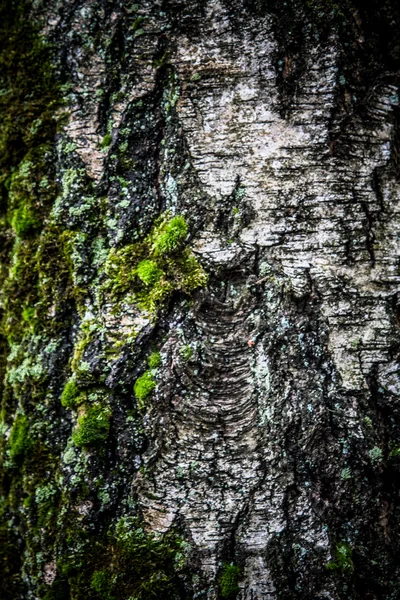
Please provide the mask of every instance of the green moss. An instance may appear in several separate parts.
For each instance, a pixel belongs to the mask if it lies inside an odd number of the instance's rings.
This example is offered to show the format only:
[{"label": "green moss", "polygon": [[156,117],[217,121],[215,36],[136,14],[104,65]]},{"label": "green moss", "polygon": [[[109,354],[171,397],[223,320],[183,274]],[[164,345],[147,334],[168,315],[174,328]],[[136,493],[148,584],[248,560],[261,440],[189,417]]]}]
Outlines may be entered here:
[{"label": "green moss", "polygon": [[111,575],[108,570],[100,570],[94,572],[91,579],[91,588],[96,591],[99,595],[101,599],[108,600],[112,600],[112,596],[110,594],[112,586]]},{"label": "green moss", "polygon": [[12,219],[11,224],[16,234],[21,238],[26,238],[33,234],[40,226],[40,224],[38,220],[33,213],[30,207],[26,205],[23,205],[15,210]]},{"label": "green moss", "polygon": [[9,343],[19,340],[26,333],[26,325],[21,308],[25,306],[36,304],[37,298],[35,286],[36,280],[34,262],[32,253],[31,243],[22,241],[17,239],[13,248],[13,264],[8,277],[5,281],[2,289],[4,301],[4,317],[2,325],[2,334],[9,339]]},{"label": "green moss", "polygon": [[143,16],[139,16],[133,23],[132,26],[132,30],[135,31],[139,30],[141,25],[145,19],[144,18]]},{"label": "green moss", "polygon": [[344,573],[352,574],[354,570],[354,564],[352,558],[352,549],[348,543],[341,543],[336,546],[335,561],[326,564],[326,569],[331,570],[339,570]]},{"label": "green moss", "polygon": [[138,401],[138,408],[142,410],[145,406],[145,401],[148,396],[152,393],[156,386],[156,382],[155,382],[151,371],[147,371],[137,379],[134,385],[134,392],[136,397]]},{"label": "green moss", "polygon": [[181,216],[176,216],[169,220],[164,221],[156,231],[153,244],[155,254],[165,255],[174,252],[182,246],[187,238],[188,228],[185,219]]},{"label": "green moss", "polygon": [[[63,406],[76,406],[81,396],[78,422],[69,441],[69,456],[64,451],[69,421],[59,405],[60,388],[56,386],[60,373],[64,372],[74,330],[70,327],[77,319],[76,304],[86,294],[89,278],[80,293],[78,287],[84,276],[90,275],[90,261],[77,242],[77,234],[64,230],[68,208],[72,228],[72,207],[66,205],[66,191],[50,212],[56,193],[53,143],[58,117],[54,110],[60,106],[53,71],[49,63],[50,54],[39,34],[40,25],[32,32],[31,4],[20,1],[0,2],[6,13],[1,21],[0,184],[2,197],[1,226],[4,230],[0,239],[8,244],[0,250],[3,264],[0,276],[8,280],[2,291],[4,314],[2,338],[12,344],[8,375],[6,379],[5,421],[8,423],[17,406],[23,406],[29,417],[17,416],[8,443],[4,435],[5,458],[25,459],[21,469],[6,469],[7,520],[14,525],[15,539],[11,538],[10,547],[19,549],[21,557],[14,558],[14,552],[7,547],[7,565],[13,562],[17,565],[13,572],[1,569],[4,589],[27,572],[32,591],[38,598],[96,598],[101,593],[120,598],[152,598],[170,600],[179,596],[176,585],[177,560],[181,560],[178,543],[168,537],[160,541],[146,535],[136,524],[134,534],[111,535],[105,542],[107,528],[116,511],[101,512],[101,529],[97,528],[97,505],[83,517],[76,509],[93,493],[92,483],[102,469],[109,469],[110,485],[106,488],[112,497],[123,477],[130,477],[125,465],[123,475],[115,468],[114,459],[103,464],[100,451],[89,455],[76,449],[103,443],[108,436],[111,413],[107,408],[108,400],[79,395],[78,384],[69,380],[60,396]],[[175,290],[186,290],[192,285],[185,270],[190,250],[181,242],[175,230],[165,244],[170,250],[155,256],[154,239],[149,235],[126,253],[126,278],[118,292],[126,286],[135,294],[136,302],[159,309]],[[65,568],[57,569],[57,580],[50,586],[38,583],[43,575],[43,565],[50,551],[52,556],[62,556]],[[163,274],[145,281],[137,270],[141,261],[151,260]],[[70,365],[74,361],[73,371],[83,365],[86,357],[82,356],[89,338],[79,336]],[[164,227],[170,216],[164,216],[151,233],[168,233],[169,227]],[[67,153],[73,150],[73,143],[60,150],[71,166],[77,158]],[[77,182],[70,183],[68,202],[71,204],[81,188],[77,191]],[[9,591],[7,598],[26,598],[27,589]],[[63,478],[57,469],[64,458],[71,477]],[[111,588],[106,588],[104,573],[110,573]],[[47,451],[53,462],[45,460],[44,455]],[[35,323],[34,336],[28,324]],[[81,205],[76,205],[74,220]],[[6,45],[9,58],[2,52]],[[3,77],[3,65],[8,73]]]},{"label": "green moss", "polygon": [[147,290],[139,290],[136,294],[136,301],[139,308],[151,314],[155,315],[162,306],[166,305],[174,290],[174,286],[173,282],[164,277],[159,282]]},{"label": "green moss", "polygon": [[137,272],[135,267],[143,257],[146,251],[141,245],[130,244],[118,250],[111,248],[105,266],[105,272],[107,279],[105,289],[111,293],[114,299],[116,299],[127,294],[134,287],[137,280]]},{"label": "green moss", "polygon": [[108,278],[104,288],[111,293],[114,299],[125,298],[129,292],[132,298],[140,308],[154,315],[166,304],[174,291],[181,291],[189,295],[194,289],[207,285],[207,275],[189,248],[183,246],[187,236],[187,224],[182,216],[171,218],[167,212],[158,220],[144,240],[135,244],[130,244],[119,250],[111,249],[106,265],[105,271]]},{"label": "green moss", "polygon": [[[82,532],[74,531],[66,541],[68,545],[68,551],[63,554],[57,564],[57,577],[51,589],[58,590],[65,583],[64,589],[69,590],[64,598],[107,600],[121,599],[150,600],[177,600],[181,598],[178,574],[185,566],[185,545],[178,536],[171,533],[156,537],[144,531],[138,519],[124,517],[104,535],[95,534],[97,539],[92,536],[83,536]],[[54,600],[54,596],[50,594],[49,599]]]},{"label": "green moss", "polygon": [[189,360],[192,356],[192,350],[190,346],[188,345],[184,345],[186,346],[182,346],[179,350],[179,353],[182,359],[185,360]]},{"label": "green moss", "polygon": [[86,378],[85,375],[88,375],[88,371],[85,367],[87,364],[84,358],[85,351],[93,340],[95,335],[99,333],[100,327],[98,322],[94,319],[92,320],[87,320],[83,321],[80,328],[78,340],[75,343],[73,355],[71,362],[72,370],[80,377]]},{"label": "green moss", "polygon": [[[0,392],[4,419],[8,424],[19,405],[28,416],[17,414],[8,441],[1,439],[2,453],[8,467],[0,475],[0,486],[7,505],[5,519],[11,523],[13,531],[5,556],[0,559],[0,586],[7,599],[24,598],[28,594],[23,573],[27,570],[35,588],[43,566],[43,557],[56,538],[54,527],[58,508],[58,488],[50,482],[50,474],[55,474],[64,440],[60,428],[60,412],[57,408],[58,399],[55,393],[57,374],[64,369],[67,355],[61,356],[59,330],[65,334],[72,319],[77,319],[70,301],[69,288],[64,279],[64,260],[57,251],[64,222],[57,227],[51,224],[49,215],[57,193],[55,149],[56,131],[60,120],[62,100],[58,81],[52,63],[52,51],[42,35],[43,25],[34,18],[42,11],[30,0],[0,0],[0,273],[2,301],[0,339],[0,374],[5,386]],[[4,338],[8,343],[8,362],[2,344]],[[36,589],[32,593],[41,599],[45,593]]]},{"label": "green moss", "polygon": [[108,133],[103,137],[103,138],[100,145],[101,145],[102,148],[106,148],[111,145],[112,139],[112,135]]},{"label": "green moss", "polygon": [[19,414],[16,418],[10,433],[9,442],[9,451],[11,459],[21,459],[27,452],[32,444],[29,432],[30,428],[27,416]]},{"label": "green moss", "polygon": [[125,566],[126,588],[126,596],[130,596],[138,600],[149,600],[153,598],[160,600],[173,600],[181,597],[178,591],[176,574],[177,559],[181,554],[181,540],[174,535],[166,535],[156,538],[152,535],[145,532],[134,519],[124,518],[119,521],[116,533],[117,545],[117,554],[120,566]]},{"label": "green moss", "polygon": [[100,444],[106,440],[109,432],[110,424],[111,411],[98,405],[95,405],[88,408],[85,414],[79,417],[77,427],[72,434],[72,438],[76,446],[82,447]]},{"label": "green moss", "polygon": [[19,162],[30,148],[54,137],[56,121],[53,117],[54,112],[61,102],[61,94],[52,63],[51,49],[40,34],[40,25],[31,18],[31,3],[27,1],[0,0],[0,86],[2,90],[0,97],[0,181],[4,184],[9,176],[11,167]]},{"label": "green moss", "polygon": [[220,593],[222,598],[235,598],[239,591],[238,578],[240,573],[240,569],[232,563],[228,564],[225,564],[223,568],[219,579]]},{"label": "green moss", "polygon": [[149,260],[145,259],[140,262],[137,267],[137,274],[140,280],[145,284],[149,286],[153,285],[158,282],[163,274],[162,270],[160,269],[154,261]]},{"label": "green moss", "polygon": [[161,364],[161,357],[160,352],[156,351],[155,351],[151,353],[147,359],[147,362],[150,369],[154,369],[160,366]]},{"label": "green moss", "polygon": [[[11,265],[3,290],[6,300],[4,311],[3,330],[8,339],[19,340],[27,331],[21,322],[21,307],[36,305],[39,301],[37,249],[39,244],[32,236],[42,228],[57,192],[54,169],[54,146],[56,130],[59,117],[55,118],[55,113],[63,103],[59,82],[52,64],[52,50],[41,34],[41,24],[32,17],[32,2],[23,0],[0,0],[0,201],[5,217],[0,223],[0,230],[11,226],[17,237],[11,252],[3,263],[4,268],[9,260]],[[24,312],[22,319],[32,323],[32,319],[28,320],[28,312]],[[47,263],[53,262],[46,255]]]},{"label": "green moss", "polygon": [[167,259],[168,271],[174,279],[176,289],[179,289],[188,294],[196,288],[205,286],[207,282],[207,276],[203,269],[191,251],[188,249],[183,250],[179,257]]},{"label": "green moss", "polygon": [[75,379],[71,378],[71,379],[67,381],[65,385],[62,393],[60,398],[62,406],[69,408],[75,408],[80,392],[77,384]]},{"label": "green moss", "polygon": [[23,320],[28,323],[32,323],[33,319],[34,321],[35,313],[35,308],[31,307],[27,307],[23,309],[22,316]]},{"label": "green moss", "polygon": [[[39,296],[36,308],[40,316],[40,320],[44,326],[51,328],[53,332],[64,329],[72,317],[68,314],[75,308],[75,304],[80,302],[82,295],[80,290],[73,282],[73,268],[71,256],[71,249],[70,232],[64,231],[59,227],[49,224],[41,235],[35,259],[35,267],[38,279],[37,285]],[[51,256],[52,260],[47,259]]]},{"label": "green moss", "polygon": [[364,423],[367,428],[370,429],[374,426],[373,425],[371,418],[368,416],[367,415],[364,419]]}]

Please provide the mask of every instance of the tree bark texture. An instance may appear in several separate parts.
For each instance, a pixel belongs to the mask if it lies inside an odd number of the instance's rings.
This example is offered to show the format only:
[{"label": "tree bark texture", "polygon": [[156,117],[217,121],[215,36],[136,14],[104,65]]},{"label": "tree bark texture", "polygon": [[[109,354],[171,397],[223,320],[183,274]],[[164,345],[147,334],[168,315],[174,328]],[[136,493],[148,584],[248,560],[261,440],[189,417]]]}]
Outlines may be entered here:
[{"label": "tree bark texture", "polygon": [[1,519],[2,599],[63,600],[223,599],[256,600],[400,600],[400,386],[399,343],[400,222],[399,153],[400,9],[397,1],[325,0],[146,0],[136,3],[101,0],[52,0],[44,5],[2,0],[1,233]]}]

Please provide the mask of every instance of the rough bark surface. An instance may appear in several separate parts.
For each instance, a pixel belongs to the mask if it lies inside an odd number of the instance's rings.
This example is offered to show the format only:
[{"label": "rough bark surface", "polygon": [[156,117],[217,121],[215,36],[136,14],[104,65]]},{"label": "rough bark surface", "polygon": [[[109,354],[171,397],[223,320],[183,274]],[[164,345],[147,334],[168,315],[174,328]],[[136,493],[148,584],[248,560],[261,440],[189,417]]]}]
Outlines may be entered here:
[{"label": "rough bark surface", "polygon": [[[21,77],[43,78],[45,61],[53,61],[54,100],[41,108],[42,87],[11,121],[1,120],[3,146],[12,149],[0,165],[2,192],[0,371],[2,375],[1,469],[2,598],[46,600],[184,598],[259,600],[357,600],[400,599],[399,566],[400,373],[399,352],[400,215],[399,156],[400,7],[395,0],[382,0],[369,6],[357,0],[290,0],[286,2],[239,0],[144,0],[140,3],[54,0],[44,5],[20,5],[31,26],[28,57],[42,44],[48,58],[16,65]],[[4,66],[3,88],[14,90]],[[14,120],[31,133],[15,134]],[[20,28],[18,12],[9,28]],[[38,136],[42,122],[54,123]],[[4,0],[6,11],[19,3]]]}]

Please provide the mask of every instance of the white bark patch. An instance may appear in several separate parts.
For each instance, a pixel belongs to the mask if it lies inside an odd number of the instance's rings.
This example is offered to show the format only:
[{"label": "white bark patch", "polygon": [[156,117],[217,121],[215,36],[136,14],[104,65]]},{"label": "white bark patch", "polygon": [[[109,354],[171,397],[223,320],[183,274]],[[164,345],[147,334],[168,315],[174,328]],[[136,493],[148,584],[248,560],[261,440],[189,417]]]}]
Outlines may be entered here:
[{"label": "white bark patch", "polygon": [[[237,36],[229,25],[224,10],[218,2],[213,2],[204,24],[203,35],[198,39],[178,38],[175,64],[182,81],[182,93],[177,107],[194,166],[203,188],[217,205],[232,194],[238,175],[245,192],[246,200],[255,212],[255,219],[240,233],[240,240],[249,246],[254,245],[270,248],[271,257],[278,259],[299,295],[306,290],[304,271],[308,270],[322,296],[322,310],[334,327],[328,343],[346,390],[353,390],[363,386],[373,364],[388,361],[390,323],[382,303],[382,286],[371,286],[371,280],[384,283],[386,297],[399,289],[400,280],[397,263],[400,254],[399,219],[379,215],[381,211],[373,183],[374,169],[386,164],[390,157],[390,144],[393,128],[391,114],[398,101],[396,86],[379,82],[371,93],[366,107],[372,123],[368,127],[356,119],[344,134],[352,150],[344,162],[329,151],[329,123],[337,82],[337,59],[336,39],[332,37],[330,51],[309,50],[306,71],[287,119],[281,118],[276,110],[278,91],[273,63],[276,45],[268,18],[260,19],[251,30],[244,29]],[[202,250],[208,259],[214,254],[220,264],[230,265],[240,245],[220,244],[216,250],[214,234],[203,232]],[[353,321],[350,327],[345,312],[341,311],[335,301],[337,285],[353,298],[348,315]],[[388,184],[383,193],[390,196],[390,202],[398,216],[399,188]],[[348,281],[338,278],[346,263],[346,252],[350,252],[358,266],[350,269]],[[360,347],[355,352],[354,341],[360,339]]]}]

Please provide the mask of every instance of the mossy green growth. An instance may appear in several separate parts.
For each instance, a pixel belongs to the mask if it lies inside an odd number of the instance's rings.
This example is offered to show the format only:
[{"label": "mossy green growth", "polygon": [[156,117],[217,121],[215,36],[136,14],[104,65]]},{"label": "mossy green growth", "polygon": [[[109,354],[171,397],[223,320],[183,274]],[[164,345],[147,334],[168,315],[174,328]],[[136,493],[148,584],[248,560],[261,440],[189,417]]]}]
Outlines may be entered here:
[{"label": "mossy green growth", "polygon": [[185,219],[181,216],[176,216],[169,220],[165,220],[157,229],[156,234],[154,237],[153,247],[155,254],[161,254],[163,255],[172,253],[179,249],[184,243],[188,234],[188,227]]},{"label": "mossy green growth", "polygon": [[[24,321],[36,328],[43,325],[40,313],[40,287],[38,283],[39,262],[38,257],[38,239],[33,236],[42,228],[57,193],[54,160],[55,136],[63,102],[60,81],[53,63],[53,48],[46,41],[42,33],[43,26],[31,0],[0,0],[0,201],[2,217],[0,221],[0,264],[0,281],[6,276],[3,289],[4,305],[2,332],[9,340],[18,341],[27,333]],[[4,240],[11,241],[10,227],[16,235],[12,249],[5,246]],[[38,309],[34,319],[30,309],[25,309],[21,316],[21,307],[34,305]],[[46,261],[58,272],[52,253],[52,261],[46,254]],[[43,311],[49,320],[47,307]],[[50,305],[54,306],[54,296]]]},{"label": "mossy green growth", "polygon": [[25,239],[31,235],[40,227],[40,223],[33,213],[31,208],[27,205],[24,204],[16,209],[13,214],[11,222],[12,227],[18,237]]},{"label": "mossy green growth", "polygon": [[52,49],[40,34],[41,25],[32,18],[32,3],[28,0],[0,0],[0,87],[2,91],[0,95],[0,188],[5,185],[13,167],[19,163],[29,149],[54,138],[57,122],[53,114],[63,101],[60,88],[52,62]]},{"label": "mossy green growth", "polygon": [[183,345],[179,350],[179,354],[182,359],[186,361],[190,359],[191,358],[193,353],[192,348],[188,345]]},{"label": "mossy green growth", "polygon": [[124,584],[127,594],[121,597],[129,596],[138,600],[149,600],[153,598],[159,600],[177,600],[182,597],[178,592],[176,570],[178,563],[177,559],[181,554],[181,540],[172,534],[168,534],[157,538],[145,532],[134,519],[122,518],[118,523],[116,533],[116,557],[120,566],[125,566],[125,579]]},{"label": "mossy green growth", "polygon": [[152,393],[156,386],[156,383],[150,370],[148,370],[139,377],[136,381],[134,385],[134,392],[136,397],[138,401],[138,408],[141,409],[145,408],[145,401],[148,396]]},{"label": "mossy green growth", "polygon": [[352,558],[352,549],[348,543],[341,543],[336,545],[335,560],[325,565],[327,570],[339,570],[343,572],[343,573],[352,574],[354,570],[354,564]]},{"label": "mossy green growth", "polygon": [[71,409],[76,407],[77,399],[79,397],[80,393],[78,386],[75,379],[71,378],[66,383],[62,392],[60,400],[62,405],[66,408],[71,408]]},{"label": "mossy green growth", "polygon": [[27,307],[23,309],[22,316],[23,320],[28,323],[32,323],[33,319],[34,321],[35,313],[35,308],[31,307]]},{"label": "mossy green growth", "polygon": [[159,367],[161,364],[161,357],[160,352],[156,351],[155,351],[151,353],[147,359],[147,363],[150,369],[154,369]]},{"label": "mossy green growth", "polygon": [[138,16],[140,17],[136,18],[132,25],[132,29],[133,31],[137,31],[138,30],[145,19],[143,16]]},{"label": "mossy green growth", "polygon": [[137,274],[139,278],[144,284],[149,286],[153,285],[160,280],[161,276],[163,275],[163,271],[159,268],[155,262],[150,260],[145,259],[140,262],[137,267]]},{"label": "mossy green growth", "polygon": [[72,438],[76,446],[81,447],[96,445],[99,445],[107,439],[110,427],[110,422],[111,412],[108,408],[104,408],[99,405],[95,405],[88,408],[84,414],[78,418],[77,428],[73,431]]},{"label": "mossy green growth", "polygon": [[100,144],[102,148],[106,148],[111,145],[112,139],[112,135],[108,133],[103,137],[103,138]]},{"label": "mossy green growth", "polygon": [[[8,477],[5,491],[0,482],[6,502],[5,519],[11,524],[6,539],[0,534],[0,596],[11,600],[29,595],[24,582],[24,573],[27,566],[36,588],[41,563],[40,552],[44,556],[55,537],[51,535],[48,518],[50,504],[57,510],[55,497],[50,490],[49,476],[56,471],[56,464],[59,459],[60,437],[56,434],[59,423],[59,416],[53,402],[52,392],[48,396],[49,369],[43,366],[45,360],[58,364],[57,337],[47,326],[52,321],[64,332],[73,310],[59,314],[56,293],[49,294],[50,302],[45,307],[41,283],[46,281],[64,299],[67,295],[61,282],[60,265],[53,251],[58,239],[48,231],[49,246],[43,251],[43,262],[40,257],[43,238],[36,235],[39,230],[49,228],[48,216],[57,192],[54,154],[57,124],[60,120],[62,99],[55,69],[52,65],[52,50],[45,40],[39,15],[43,12],[30,0],[0,0],[0,279],[2,286],[2,320],[0,336],[1,357],[0,362],[1,379],[5,381],[5,389],[0,391],[3,398],[2,411],[7,424],[17,405],[23,407],[29,416],[17,414],[8,441],[1,440],[7,465],[1,478]],[[2,345],[6,338],[9,344],[9,377],[4,378],[5,353]],[[33,323],[41,328],[41,335],[33,335],[26,325]],[[43,598],[42,592],[32,589],[34,596]],[[41,521],[45,524],[46,533],[39,529]],[[50,337],[53,345],[44,350]],[[35,495],[38,482],[40,487]]]},{"label": "mossy green growth", "polygon": [[32,444],[29,432],[29,422],[27,416],[19,414],[16,418],[10,433],[9,442],[9,452],[10,456],[13,460],[20,459],[27,453]]},{"label": "mossy green growth", "polygon": [[52,587],[55,591],[60,589],[63,579],[66,584],[67,594],[59,596],[45,596],[46,600],[73,598],[77,600],[91,599],[95,600],[180,600],[182,596],[179,575],[185,568],[185,557],[187,546],[177,535],[171,532],[157,537],[144,531],[138,518],[124,517],[102,537],[95,534],[90,538],[82,535],[82,530],[68,542],[68,551],[57,563],[57,577]]},{"label": "mossy green growth", "polygon": [[97,592],[99,596],[102,600],[113,600],[114,597],[110,595],[111,590],[112,586],[112,576],[109,570],[105,569],[94,572],[91,579],[91,588]]},{"label": "mossy green growth", "polygon": [[180,216],[171,218],[168,213],[160,217],[144,240],[135,244],[128,245],[118,250],[112,249],[107,260],[105,272],[108,278],[105,284],[105,289],[111,293],[114,299],[125,298],[129,294],[132,301],[136,303],[140,309],[154,315],[167,303],[173,292],[178,291],[188,294],[207,283],[207,275],[188,246],[184,246],[188,229],[184,218]]},{"label": "mossy green growth", "polygon": [[219,580],[220,593],[222,598],[235,598],[239,591],[238,579],[240,572],[240,568],[236,566],[232,563],[228,564],[225,564],[222,570]]}]

